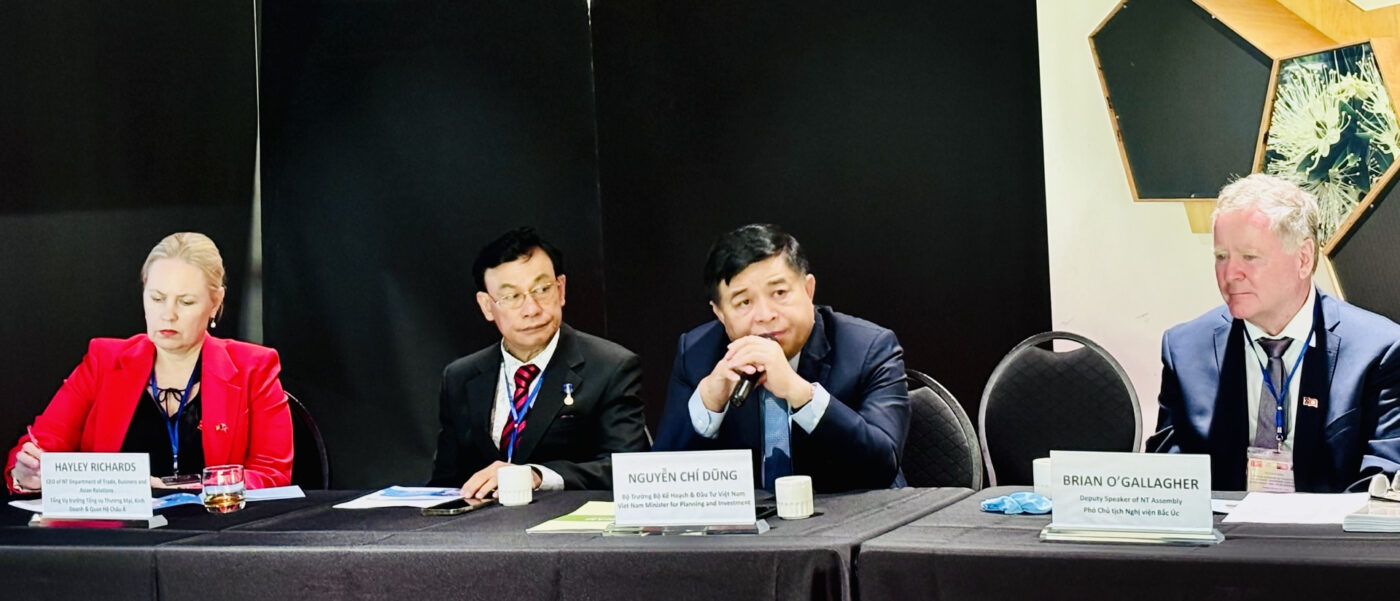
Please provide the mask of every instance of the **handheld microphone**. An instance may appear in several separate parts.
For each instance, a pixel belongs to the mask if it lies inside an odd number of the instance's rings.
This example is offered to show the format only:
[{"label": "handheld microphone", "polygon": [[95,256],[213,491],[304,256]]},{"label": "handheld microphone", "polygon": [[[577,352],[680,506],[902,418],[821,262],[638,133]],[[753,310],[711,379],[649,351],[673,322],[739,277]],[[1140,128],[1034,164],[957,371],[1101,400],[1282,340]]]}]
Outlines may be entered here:
[{"label": "handheld microphone", "polygon": [[[746,399],[753,390],[761,376],[761,372],[756,371],[751,374],[740,374],[740,380],[734,387],[728,400],[729,405],[736,408],[742,406]],[[770,334],[766,334],[762,336],[771,340],[776,340],[775,336]]]},{"label": "handheld microphone", "polygon": [[729,405],[735,408],[740,407],[755,387],[761,375],[758,371],[751,374],[740,374],[740,380],[734,387],[728,400]]}]

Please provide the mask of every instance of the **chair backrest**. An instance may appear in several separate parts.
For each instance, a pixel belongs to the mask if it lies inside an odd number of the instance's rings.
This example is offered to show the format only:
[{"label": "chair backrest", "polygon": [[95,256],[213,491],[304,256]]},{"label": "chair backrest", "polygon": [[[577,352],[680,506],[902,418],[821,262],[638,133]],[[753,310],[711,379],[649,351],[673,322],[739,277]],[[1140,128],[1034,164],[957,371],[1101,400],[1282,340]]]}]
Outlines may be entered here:
[{"label": "chair backrest", "polygon": [[304,404],[291,393],[287,393],[288,404],[293,417],[294,454],[292,483],[300,486],[304,489],[329,489],[329,476],[330,470],[325,443],[318,426]]},{"label": "chair backrest", "polygon": [[[1034,335],[1014,347],[995,368],[983,392],[978,421],[982,451],[985,457],[990,486],[1033,484],[1033,459],[1048,456],[1050,450],[1119,451],[1140,451],[1142,442],[1142,417],[1135,390],[1125,371],[1109,353],[1092,341],[1077,334],[1056,331]],[[1076,342],[1082,347],[1061,353],[1048,348],[1054,339]]]},{"label": "chair backrest", "polygon": [[901,467],[909,485],[919,487],[963,487],[981,490],[983,480],[982,457],[977,436],[967,414],[948,390],[932,378],[918,371],[906,369],[911,411],[909,432],[906,440]]}]

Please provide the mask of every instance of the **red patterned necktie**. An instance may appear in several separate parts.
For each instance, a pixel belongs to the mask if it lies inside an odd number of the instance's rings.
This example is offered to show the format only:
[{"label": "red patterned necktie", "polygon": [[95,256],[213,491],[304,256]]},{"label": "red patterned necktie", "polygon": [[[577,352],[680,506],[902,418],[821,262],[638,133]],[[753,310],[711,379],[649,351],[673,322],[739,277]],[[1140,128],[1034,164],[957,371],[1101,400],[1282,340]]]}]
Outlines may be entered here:
[{"label": "red patterned necktie", "polygon": [[[506,423],[501,436],[501,452],[503,457],[508,457],[512,431],[522,431],[526,424],[524,411],[529,398],[529,391],[531,383],[540,372],[540,368],[532,364],[526,364],[519,367],[514,376],[515,388],[511,399],[515,410],[508,414]],[[520,415],[521,419],[517,425],[514,415]],[[516,445],[518,446],[519,433],[516,434]]]}]

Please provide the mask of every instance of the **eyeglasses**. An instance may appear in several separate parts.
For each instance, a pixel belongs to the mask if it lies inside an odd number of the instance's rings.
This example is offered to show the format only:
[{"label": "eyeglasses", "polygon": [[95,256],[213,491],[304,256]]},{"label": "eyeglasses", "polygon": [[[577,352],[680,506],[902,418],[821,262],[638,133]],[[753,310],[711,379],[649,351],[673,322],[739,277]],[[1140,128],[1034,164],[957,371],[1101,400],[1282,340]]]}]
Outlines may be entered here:
[{"label": "eyeglasses", "polygon": [[[558,288],[555,282],[551,281],[537,285],[528,291],[528,296],[534,299],[537,304],[544,305],[554,300]],[[498,298],[488,296],[499,309],[515,311],[522,308],[527,294],[518,292],[510,292]]]}]

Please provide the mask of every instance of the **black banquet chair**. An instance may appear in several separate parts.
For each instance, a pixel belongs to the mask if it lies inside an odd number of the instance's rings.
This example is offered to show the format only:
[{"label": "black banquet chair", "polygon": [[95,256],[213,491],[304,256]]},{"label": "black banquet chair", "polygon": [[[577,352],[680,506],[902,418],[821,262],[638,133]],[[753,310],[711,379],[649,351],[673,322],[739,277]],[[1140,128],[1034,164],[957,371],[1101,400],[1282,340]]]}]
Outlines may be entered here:
[{"label": "black banquet chair", "polygon": [[[1014,347],[995,368],[984,390],[979,411],[980,441],[988,472],[989,486],[1033,484],[1033,459],[1048,456],[1051,450],[1138,452],[1142,443],[1142,417],[1135,390],[1122,366],[1101,346],[1078,334],[1056,331],[1034,335]],[[1082,345],[1072,350],[1056,352],[1052,346],[1054,340],[1066,340]]]},{"label": "black banquet chair", "polygon": [[983,482],[982,459],[979,442],[971,421],[952,393],[928,375],[914,370],[906,370],[911,412],[909,432],[906,440],[901,468],[909,485],[916,487],[962,487],[979,490]]},{"label": "black banquet chair", "polygon": [[290,393],[286,393],[293,420],[294,454],[292,476],[292,483],[306,489],[329,489],[329,463],[325,443],[317,424],[303,403]]}]

